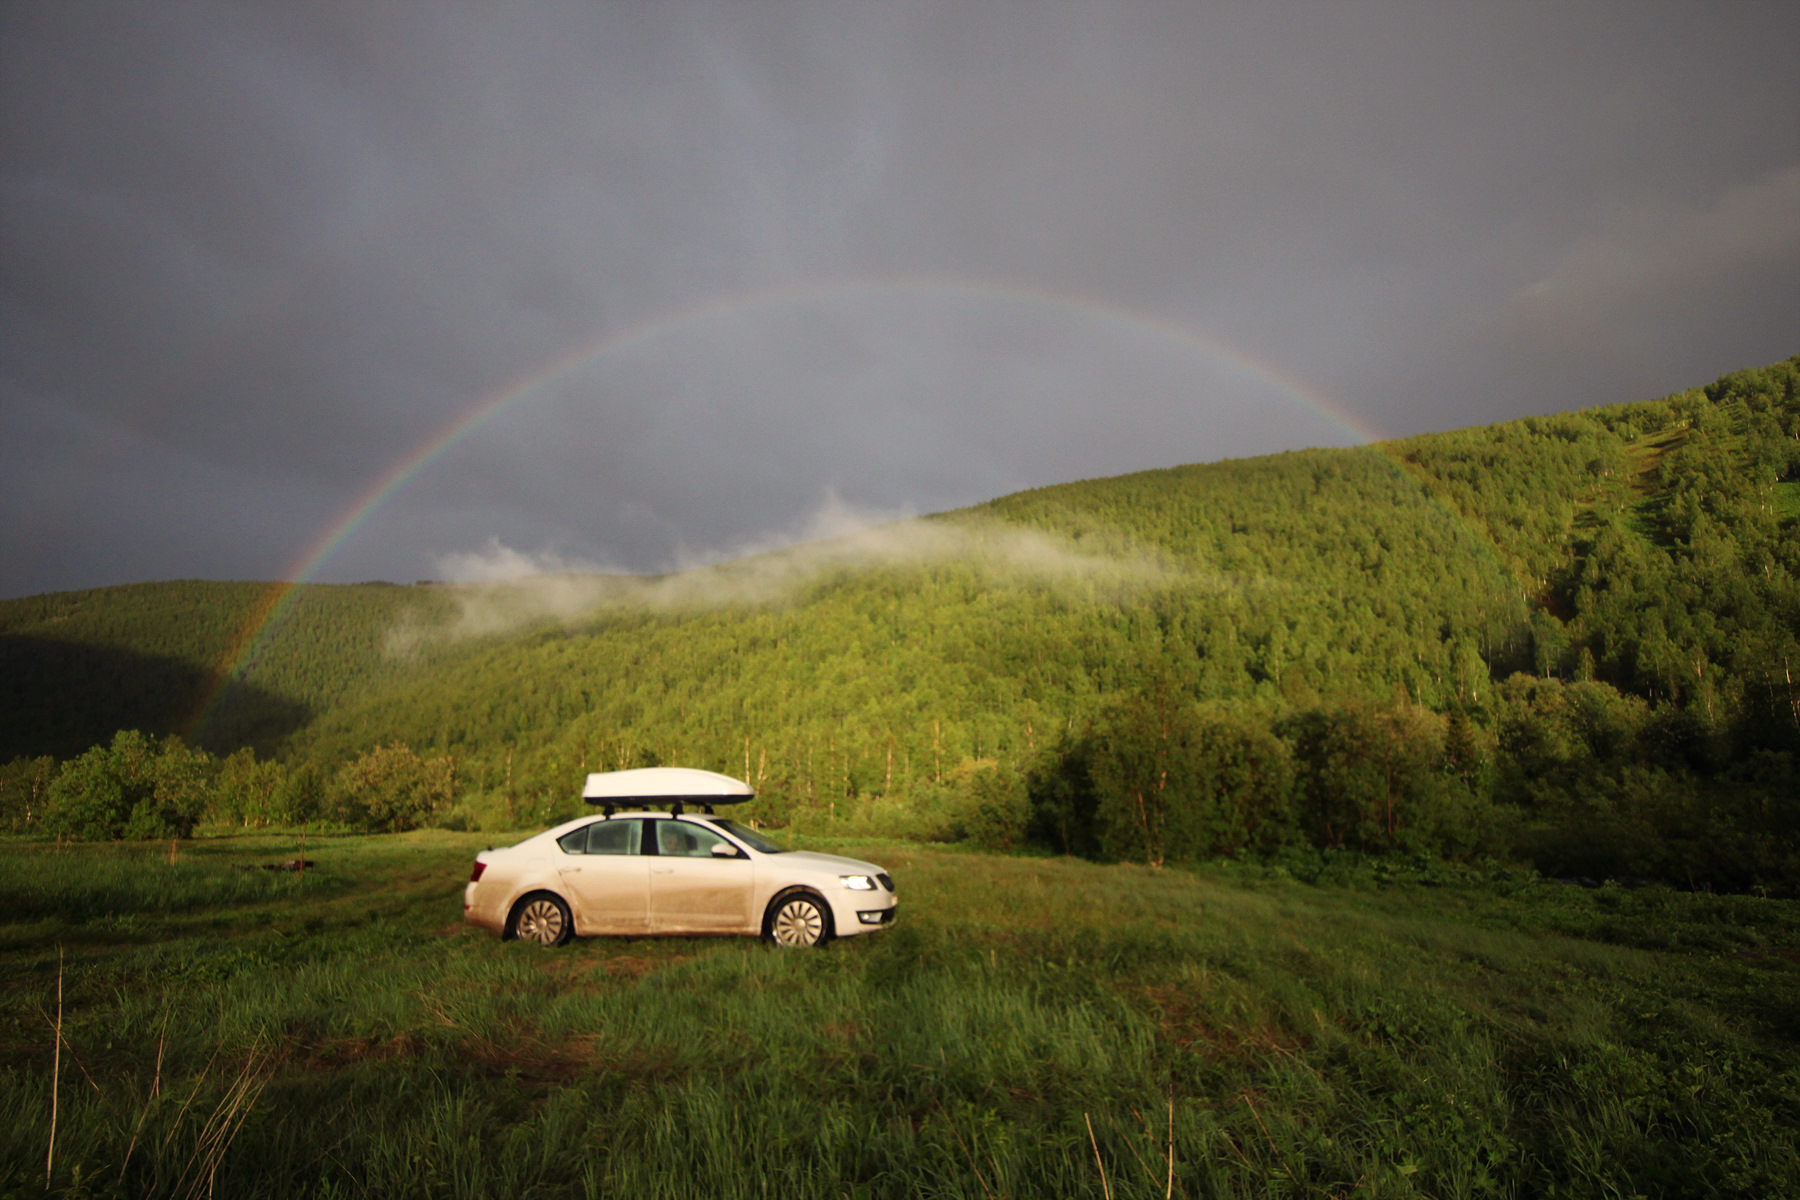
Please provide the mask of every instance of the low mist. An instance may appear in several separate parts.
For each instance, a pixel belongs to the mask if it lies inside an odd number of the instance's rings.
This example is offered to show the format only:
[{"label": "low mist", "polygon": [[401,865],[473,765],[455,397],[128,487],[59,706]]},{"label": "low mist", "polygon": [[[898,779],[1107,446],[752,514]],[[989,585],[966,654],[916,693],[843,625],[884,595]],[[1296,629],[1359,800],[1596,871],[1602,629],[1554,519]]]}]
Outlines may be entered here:
[{"label": "low mist", "polygon": [[971,569],[996,586],[1066,586],[1113,595],[1183,579],[1192,582],[1191,573],[1162,557],[1132,546],[1123,535],[1099,532],[1081,540],[977,516],[927,517],[857,510],[829,493],[816,511],[791,533],[770,535],[716,554],[683,553],[663,574],[633,574],[551,552],[523,553],[492,538],[480,549],[443,555],[436,562],[456,606],[456,616],[440,625],[406,622],[389,634],[389,653],[406,653],[428,642],[497,635],[544,622],[572,623],[609,611],[646,610],[692,612],[779,603],[830,577],[886,568],[919,568],[955,564]]}]

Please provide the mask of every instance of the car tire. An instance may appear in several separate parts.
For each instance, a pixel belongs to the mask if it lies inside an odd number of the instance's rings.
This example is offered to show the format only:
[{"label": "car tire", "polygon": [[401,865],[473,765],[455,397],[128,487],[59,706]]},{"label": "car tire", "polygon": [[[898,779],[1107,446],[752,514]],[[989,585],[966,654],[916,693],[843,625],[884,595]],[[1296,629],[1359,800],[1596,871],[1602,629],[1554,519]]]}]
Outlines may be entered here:
[{"label": "car tire", "polygon": [[772,944],[785,948],[821,947],[831,940],[833,933],[831,912],[825,902],[815,895],[801,890],[779,896],[771,903],[765,921],[765,935]]},{"label": "car tire", "polygon": [[568,905],[559,897],[549,891],[528,894],[515,904],[508,921],[507,936],[547,947],[560,946],[569,941],[573,933],[573,923]]}]

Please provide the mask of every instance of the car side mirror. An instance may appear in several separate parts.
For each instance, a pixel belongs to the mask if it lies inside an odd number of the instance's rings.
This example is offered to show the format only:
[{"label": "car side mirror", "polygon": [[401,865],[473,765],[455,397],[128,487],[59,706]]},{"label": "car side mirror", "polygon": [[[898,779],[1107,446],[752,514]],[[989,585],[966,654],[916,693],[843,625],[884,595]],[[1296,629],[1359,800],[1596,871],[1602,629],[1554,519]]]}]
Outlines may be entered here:
[{"label": "car side mirror", "polygon": [[718,858],[735,858],[739,857],[737,850],[731,845],[724,843],[715,843],[711,850],[712,856]]}]

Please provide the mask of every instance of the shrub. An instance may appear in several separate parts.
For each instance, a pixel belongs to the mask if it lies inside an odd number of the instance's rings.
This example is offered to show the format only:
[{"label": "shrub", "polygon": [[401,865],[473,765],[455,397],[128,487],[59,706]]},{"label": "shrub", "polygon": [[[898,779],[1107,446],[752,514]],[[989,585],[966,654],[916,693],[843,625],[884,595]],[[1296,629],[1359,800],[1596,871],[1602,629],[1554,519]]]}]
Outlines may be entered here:
[{"label": "shrub", "polygon": [[987,765],[970,772],[957,820],[959,840],[968,840],[983,849],[1005,851],[1024,839],[1031,813],[1030,800],[1024,783],[1014,771],[999,765]]},{"label": "shrub", "polygon": [[324,817],[328,804],[328,779],[323,769],[314,761],[302,760],[284,769],[276,787],[272,801],[275,819],[282,823],[304,824]]},{"label": "shrub", "polygon": [[1152,695],[1133,695],[1115,705],[1095,726],[1089,770],[1095,788],[1097,832],[1102,854],[1120,860],[1139,860],[1159,868],[1168,856],[1170,809],[1193,790],[1190,770],[1200,736],[1190,706],[1160,691]]},{"label": "shrub", "polygon": [[1292,808],[1293,774],[1290,750],[1260,716],[1195,705],[1162,689],[1116,701],[1084,734],[1042,761],[1030,781],[1033,833],[1069,852],[1099,852],[1102,856],[1159,865],[1165,861],[1189,861],[1253,850],[1266,850],[1295,839],[1296,829]]}]

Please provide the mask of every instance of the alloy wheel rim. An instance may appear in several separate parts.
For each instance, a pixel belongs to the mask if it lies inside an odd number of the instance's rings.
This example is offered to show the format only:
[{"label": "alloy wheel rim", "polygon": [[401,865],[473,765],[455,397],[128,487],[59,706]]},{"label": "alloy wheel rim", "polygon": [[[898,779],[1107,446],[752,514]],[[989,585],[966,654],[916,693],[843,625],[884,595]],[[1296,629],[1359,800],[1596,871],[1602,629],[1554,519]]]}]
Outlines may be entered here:
[{"label": "alloy wheel rim", "polygon": [[823,931],[823,919],[816,907],[808,901],[794,900],[784,905],[779,911],[774,923],[774,939],[783,946],[809,946],[817,943]]},{"label": "alloy wheel rim", "polygon": [[561,911],[550,901],[540,900],[529,904],[521,913],[518,924],[519,937],[544,945],[550,945],[561,935],[563,922]]}]

